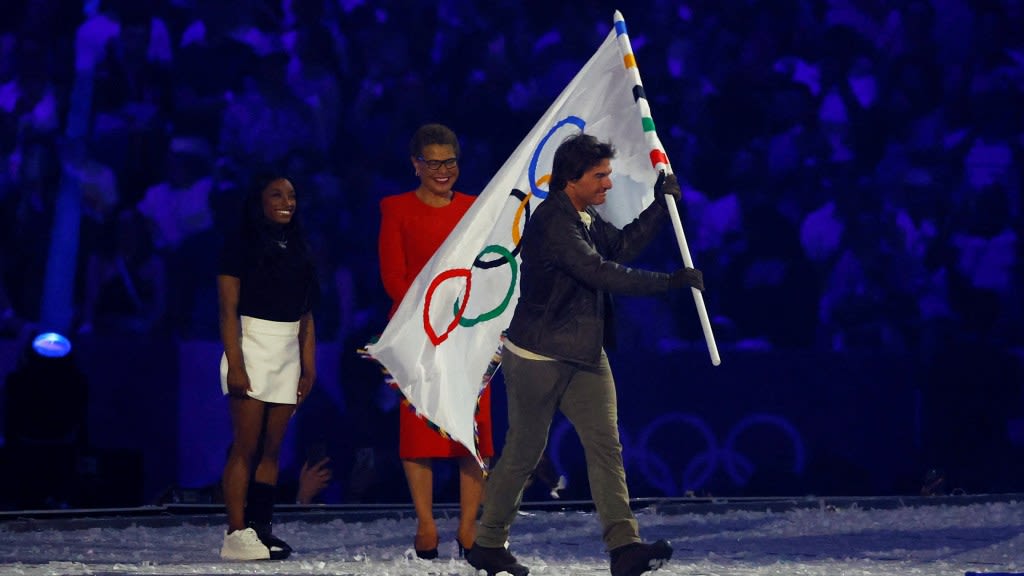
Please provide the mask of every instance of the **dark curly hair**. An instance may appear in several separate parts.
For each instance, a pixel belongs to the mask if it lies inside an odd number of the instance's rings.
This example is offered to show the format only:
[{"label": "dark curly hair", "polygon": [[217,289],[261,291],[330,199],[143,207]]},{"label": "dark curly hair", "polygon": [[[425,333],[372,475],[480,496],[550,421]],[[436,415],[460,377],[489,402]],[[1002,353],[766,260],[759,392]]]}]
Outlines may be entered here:
[{"label": "dark curly hair", "polygon": [[554,155],[549,191],[564,190],[568,182],[578,179],[590,168],[599,164],[604,160],[614,158],[616,152],[612,144],[599,141],[596,137],[582,132],[568,137],[559,146]]},{"label": "dark curly hair", "polygon": [[452,147],[457,158],[460,157],[460,148],[458,139],[455,133],[449,128],[441,124],[434,123],[422,125],[418,128],[411,138],[409,146],[410,154],[413,158],[422,156],[424,148],[431,145],[448,145]]}]

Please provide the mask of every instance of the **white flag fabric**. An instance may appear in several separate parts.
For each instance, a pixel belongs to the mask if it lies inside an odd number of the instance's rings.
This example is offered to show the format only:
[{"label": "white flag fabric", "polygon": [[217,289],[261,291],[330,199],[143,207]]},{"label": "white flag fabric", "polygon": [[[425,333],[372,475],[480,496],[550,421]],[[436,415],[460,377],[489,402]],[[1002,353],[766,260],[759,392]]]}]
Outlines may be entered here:
[{"label": "white flag fabric", "polygon": [[399,389],[420,414],[477,456],[475,421],[476,400],[493,374],[495,351],[501,347],[501,334],[509,324],[518,298],[519,246],[522,232],[534,208],[546,198],[554,151],[565,138],[582,130],[616,147],[612,176],[613,186],[600,210],[603,217],[620,228],[634,219],[653,199],[653,185],[661,168],[672,171],[655,130],[622,16],[616,11],[613,28],[606,39],[502,166],[415,280],[377,342],[367,346],[368,353],[389,371]]}]

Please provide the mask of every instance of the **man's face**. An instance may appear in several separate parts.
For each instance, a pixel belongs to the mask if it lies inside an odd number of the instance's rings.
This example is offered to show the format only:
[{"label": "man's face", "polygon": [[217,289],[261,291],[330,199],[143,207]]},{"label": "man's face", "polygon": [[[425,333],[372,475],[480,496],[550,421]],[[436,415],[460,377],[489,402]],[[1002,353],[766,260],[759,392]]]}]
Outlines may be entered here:
[{"label": "man's face", "polygon": [[603,159],[600,163],[586,170],[579,179],[568,182],[565,188],[565,192],[577,210],[582,211],[588,206],[594,206],[602,204],[606,201],[607,191],[612,188],[610,159]]}]

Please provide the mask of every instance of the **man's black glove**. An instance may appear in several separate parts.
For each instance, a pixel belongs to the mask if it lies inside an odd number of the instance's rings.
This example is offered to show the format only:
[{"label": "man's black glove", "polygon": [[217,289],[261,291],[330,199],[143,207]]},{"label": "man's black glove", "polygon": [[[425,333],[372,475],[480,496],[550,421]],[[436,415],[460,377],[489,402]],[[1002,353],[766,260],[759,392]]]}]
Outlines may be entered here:
[{"label": "man's black glove", "polygon": [[664,170],[661,170],[658,178],[654,186],[654,192],[656,197],[660,197],[666,195],[670,196],[677,201],[681,198],[681,190],[676,177],[674,174],[666,174]]},{"label": "man's black glove", "polygon": [[704,290],[704,285],[702,272],[698,269],[692,268],[682,268],[671,274],[670,281],[670,288],[677,289],[687,287],[692,287],[702,291]]}]

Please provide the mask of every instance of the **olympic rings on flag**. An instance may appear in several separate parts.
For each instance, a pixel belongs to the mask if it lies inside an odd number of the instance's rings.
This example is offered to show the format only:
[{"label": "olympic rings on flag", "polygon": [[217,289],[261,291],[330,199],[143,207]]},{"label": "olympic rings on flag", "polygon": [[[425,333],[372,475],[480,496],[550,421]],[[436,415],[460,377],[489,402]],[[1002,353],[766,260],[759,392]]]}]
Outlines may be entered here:
[{"label": "olympic rings on flag", "polygon": [[[428,337],[435,347],[445,341],[451,333],[458,325],[467,305],[471,290],[472,282],[472,272],[468,269],[450,269],[442,272],[433,279],[426,292],[423,313],[423,324]],[[430,321],[429,312],[435,290],[447,279],[464,277],[466,282],[465,296],[460,309],[457,310],[454,318],[448,325],[444,332],[438,335],[435,331]]]},{"label": "olympic rings on flag", "polygon": [[[521,248],[522,232],[531,216],[530,200],[534,197],[544,200],[549,191],[541,187],[550,181],[550,173],[538,177],[537,173],[542,161],[550,162],[549,155],[544,155],[548,142],[559,144],[564,138],[553,139],[557,134],[566,132],[566,128],[573,133],[584,130],[586,122],[577,116],[568,116],[554,124],[538,144],[530,159],[527,176],[530,186],[530,194],[514,188],[510,193],[510,197],[518,200],[512,220],[510,234],[512,249],[496,244],[488,245],[478,253],[471,268],[456,268],[443,271],[432,280],[426,291],[423,307],[423,324],[426,335],[435,347],[443,343],[458,326],[471,327],[501,316],[511,304],[518,282],[518,258]],[[493,269],[505,264],[510,268],[509,285],[502,300],[493,308],[474,317],[465,317],[472,288],[472,268],[483,270]],[[443,331],[438,334],[431,322],[430,313],[435,293],[444,282],[459,278],[465,279],[464,293],[455,299],[452,304],[453,316]],[[484,259],[489,253],[497,256],[490,259]]]},{"label": "olympic rings on flag", "polygon": [[584,120],[575,116],[569,116],[556,123],[542,139],[535,150],[530,162],[528,170],[528,175],[533,195],[543,200],[548,195],[548,190],[541,189],[540,185],[548,182],[550,178],[550,174],[537,178],[537,169],[541,154],[544,150],[547,143],[563,126],[570,125],[576,126],[582,132],[586,124]]},{"label": "olympic rings on flag", "polygon": [[[499,245],[489,245],[479,252],[474,261],[473,268],[486,270],[495,268],[502,264],[508,264],[511,274],[508,287],[502,300],[492,309],[472,318],[465,317],[472,287],[472,269],[466,268],[448,269],[438,274],[431,282],[426,291],[423,309],[423,324],[426,335],[435,347],[443,343],[458,326],[470,327],[500,316],[510,306],[518,281],[518,271],[519,265],[517,259],[521,243],[521,228],[525,228],[530,216],[529,202],[531,195],[514,189],[509,196],[518,200],[515,214],[513,219],[511,236],[516,246],[511,250]],[[453,317],[441,333],[437,332],[431,322],[430,312],[436,290],[446,281],[463,277],[466,281],[464,294],[453,301]],[[486,260],[483,256],[496,253],[497,258]]]},{"label": "olympic rings on flag", "polygon": [[505,297],[495,308],[474,318],[465,318],[464,314],[469,295],[468,288],[465,298],[461,304],[457,298],[454,304],[453,314],[458,320],[458,324],[465,327],[471,327],[483,321],[489,320],[501,315],[507,309],[514,293],[518,278],[518,263],[510,251],[501,246],[492,245],[484,248],[476,260],[479,261],[481,255],[491,252],[501,255],[510,266],[511,277]]},{"label": "olympic rings on flag", "polygon": [[529,203],[532,194],[527,194],[517,189],[513,189],[509,196],[520,199],[512,224],[511,235],[514,247],[510,254],[511,258],[502,254],[503,257],[488,261],[482,258],[483,254],[488,252],[489,247],[480,253],[475,260],[473,266],[482,269],[488,269],[496,267],[503,263],[508,262],[515,266],[515,257],[517,257],[521,248],[521,229],[525,229],[525,222],[529,221],[531,210]]}]

